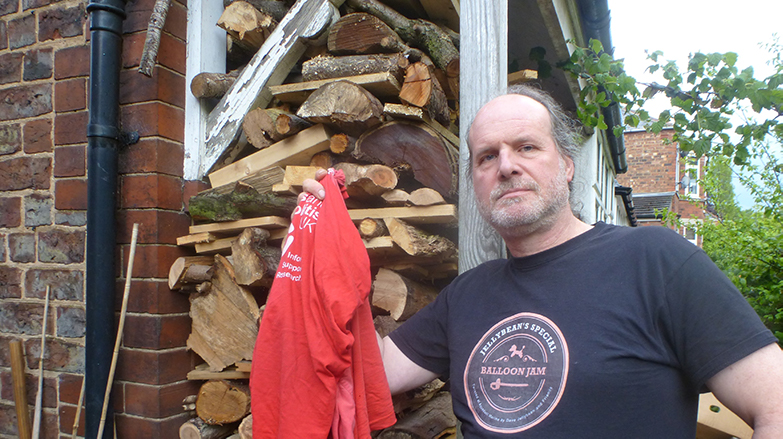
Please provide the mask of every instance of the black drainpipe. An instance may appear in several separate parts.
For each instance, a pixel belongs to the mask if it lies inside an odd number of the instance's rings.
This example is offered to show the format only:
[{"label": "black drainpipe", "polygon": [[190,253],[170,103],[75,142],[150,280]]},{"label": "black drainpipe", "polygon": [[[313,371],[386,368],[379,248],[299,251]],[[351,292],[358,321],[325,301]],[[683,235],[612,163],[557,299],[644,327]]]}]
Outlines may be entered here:
[{"label": "black drainpipe", "polygon": [[[119,113],[119,72],[121,65],[122,35],[122,24],[125,17],[125,0],[94,0],[86,7],[90,17],[90,79],[89,122],[87,128],[88,150],[88,193],[86,263],[86,343],[85,366],[85,418],[86,438],[93,439],[97,436],[114,345],[115,323],[114,324],[116,278],[115,263],[116,241],[116,224],[117,161],[120,142]],[[113,415],[110,403],[103,438],[113,437]]]}]

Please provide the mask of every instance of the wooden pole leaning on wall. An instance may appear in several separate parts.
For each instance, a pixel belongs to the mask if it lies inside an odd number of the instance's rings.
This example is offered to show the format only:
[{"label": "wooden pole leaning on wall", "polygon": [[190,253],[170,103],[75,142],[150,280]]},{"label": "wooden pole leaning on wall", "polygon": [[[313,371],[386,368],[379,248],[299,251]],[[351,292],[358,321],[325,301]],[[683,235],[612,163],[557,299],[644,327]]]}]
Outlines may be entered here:
[{"label": "wooden pole leaning on wall", "polygon": [[115,345],[104,397],[102,411],[97,438],[102,438],[105,426],[106,418],[111,391],[118,355],[119,348],[121,343],[128,301],[133,265],[138,234],[139,224],[135,223],[133,227],[126,276],[123,298]]},{"label": "wooden pole leaning on wall", "polygon": [[21,341],[11,341],[9,344],[12,373],[13,389],[17,420],[18,433],[20,439],[31,439],[31,424],[27,399],[25,379],[25,374],[24,353]]},{"label": "wooden pole leaning on wall", "polygon": [[45,351],[45,345],[47,326],[50,295],[50,286],[47,286],[44,310],[42,321],[42,326],[41,345],[39,359],[39,373],[33,424],[32,437],[34,439],[38,439],[40,436],[40,430],[42,413],[43,373],[44,372],[43,363]]}]

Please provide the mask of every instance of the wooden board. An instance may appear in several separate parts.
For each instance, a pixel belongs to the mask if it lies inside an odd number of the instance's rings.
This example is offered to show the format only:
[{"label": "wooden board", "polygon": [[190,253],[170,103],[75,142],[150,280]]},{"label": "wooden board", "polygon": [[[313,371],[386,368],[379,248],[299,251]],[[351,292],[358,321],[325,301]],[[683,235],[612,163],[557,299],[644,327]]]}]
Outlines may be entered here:
[{"label": "wooden board", "polygon": [[363,87],[378,98],[392,98],[396,99],[399,93],[401,86],[398,80],[390,72],[383,72],[369,74],[338,78],[296,83],[286,84],[270,87],[272,94],[279,100],[297,105],[303,103],[311,93],[320,87],[328,83],[339,80],[346,80]]},{"label": "wooden board", "polygon": [[[226,253],[230,254],[232,242],[237,239],[238,236],[233,236],[231,237],[223,238],[207,243],[195,245],[195,252],[199,254]],[[284,239],[287,233],[287,229],[276,229],[270,231],[270,237],[268,238],[268,242],[279,242]]]},{"label": "wooden board", "polygon": [[225,185],[239,180],[256,172],[272,166],[302,165],[308,165],[313,154],[329,149],[331,134],[323,124],[319,124],[304,130],[294,135],[222,168],[210,174],[209,178],[213,187]]},{"label": "wooden board", "polygon": [[233,233],[240,232],[244,229],[250,227],[258,227],[268,229],[273,229],[286,228],[290,225],[290,220],[286,218],[275,216],[266,216],[268,217],[251,218],[227,222],[213,223],[190,226],[189,231],[191,235],[195,234],[208,232],[217,233]]},{"label": "wooden board", "polygon": [[362,209],[349,209],[349,215],[356,224],[365,218],[373,218],[380,219],[392,217],[404,220],[412,224],[457,224],[457,209],[455,205],[449,204],[445,205],[425,206],[397,207],[376,208]]},{"label": "wooden board", "polygon": [[207,243],[218,239],[213,235],[207,232],[202,232],[200,233],[191,234],[183,236],[177,238],[177,246],[193,246],[197,244]]},{"label": "wooden board", "polygon": [[203,363],[194,367],[194,370],[188,372],[187,377],[188,380],[200,380],[223,379],[249,379],[250,374],[250,370],[239,370],[239,367],[235,366],[230,366],[219,372],[211,372],[207,363]]}]

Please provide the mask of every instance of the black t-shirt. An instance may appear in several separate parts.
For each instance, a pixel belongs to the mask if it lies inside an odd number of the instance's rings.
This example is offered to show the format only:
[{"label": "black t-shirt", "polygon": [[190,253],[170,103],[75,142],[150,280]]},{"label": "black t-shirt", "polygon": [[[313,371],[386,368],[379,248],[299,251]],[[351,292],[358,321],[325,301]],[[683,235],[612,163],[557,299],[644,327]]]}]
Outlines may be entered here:
[{"label": "black t-shirt", "polygon": [[694,438],[699,391],[704,391],[706,381],[725,367],[776,340],[738,291],[700,249],[664,227],[625,228],[598,223],[593,229],[561,245],[531,256],[488,262],[460,276],[432,303],[390,335],[394,342],[414,363],[450,379],[455,413],[461,421],[464,437],[567,438]]}]

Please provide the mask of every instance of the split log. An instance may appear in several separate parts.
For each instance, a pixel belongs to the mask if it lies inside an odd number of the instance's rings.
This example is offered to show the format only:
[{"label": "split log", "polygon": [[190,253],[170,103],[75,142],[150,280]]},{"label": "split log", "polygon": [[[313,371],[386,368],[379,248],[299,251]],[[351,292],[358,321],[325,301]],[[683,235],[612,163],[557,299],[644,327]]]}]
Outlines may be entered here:
[{"label": "split log", "polygon": [[358,136],[370,129],[381,124],[381,120],[383,112],[383,104],[374,96],[361,86],[346,80],[338,80],[322,86],[312,93],[296,112],[298,116],[315,123],[333,124],[341,131],[349,135]]},{"label": "split log", "polygon": [[297,202],[296,197],[291,195],[280,195],[270,192],[260,193],[248,185],[238,185],[233,192],[223,195],[211,193],[201,193],[190,198],[189,211],[192,218],[196,221],[230,221],[239,220],[244,218],[274,216],[289,217],[296,206]]},{"label": "split log", "polygon": [[211,98],[221,98],[230,88],[234,83],[239,74],[239,70],[234,70],[228,74],[220,73],[210,73],[208,72],[200,73],[193,78],[190,85],[191,92],[195,97],[200,99]]},{"label": "split log", "polygon": [[187,340],[187,346],[207,362],[211,371],[217,372],[240,360],[251,360],[258,331],[259,308],[251,293],[234,282],[234,271],[229,262],[222,255],[215,255],[215,270],[212,281],[212,287],[207,294],[192,294],[190,298],[191,305],[190,314],[192,321],[192,331]]},{"label": "split log", "polygon": [[391,121],[363,134],[357,141],[353,155],[358,159],[375,163],[381,163],[391,167],[408,166],[412,169],[414,178],[424,186],[435,189],[446,198],[455,197],[458,187],[458,151],[447,142],[434,130],[425,124],[405,121]]},{"label": "split log", "polygon": [[209,425],[199,418],[192,418],[181,425],[179,432],[179,439],[222,439],[230,436],[234,429],[232,425]]},{"label": "split log", "polygon": [[210,380],[203,384],[199,391],[196,402],[196,415],[209,425],[224,425],[240,421],[251,412],[251,397],[248,385],[240,381]]},{"label": "split log", "polygon": [[378,435],[376,439],[435,439],[445,437],[456,432],[457,421],[452,408],[452,399],[450,393],[444,391],[439,393],[421,407],[402,418],[394,425],[384,430]]},{"label": "split log", "polygon": [[359,223],[358,230],[360,235],[363,239],[368,240],[381,236],[388,236],[389,234],[388,230],[386,226],[382,220],[380,220],[369,218],[365,218]]},{"label": "split log", "polygon": [[446,126],[450,126],[450,115],[446,96],[438,80],[424,63],[420,62],[416,62],[408,66],[403,84],[400,93],[400,100],[407,104],[426,109],[429,117]]},{"label": "split log", "polygon": [[330,149],[332,153],[339,154],[351,154],[355,148],[356,138],[343,133],[339,133],[332,136],[330,140]]},{"label": "split log", "polygon": [[395,188],[398,182],[397,174],[392,169],[387,166],[381,165],[360,165],[353,163],[346,162],[335,165],[335,169],[342,170],[345,175],[345,187],[350,198],[365,200],[375,198],[386,192]]},{"label": "split log", "polygon": [[436,298],[439,292],[437,289],[408,279],[388,269],[380,268],[373,282],[372,289],[372,306],[389,313],[396,321],[405,321]]},{"label": "split log", "polygon": [[410,225],[396,218],[385,218],[384,220],[390,235],[396,244],[411,256],[442,256],[444,259],[454,255],[457,250],[456,245],[448,239],[444,237],[430,234],[420,229]]},{"label": "split log", "polygon": [[263,228],[252,227],[244,230],[236,240],[231,244],[232,258],[231,262],[234,272],[236,281],[239,285],[248,286],[270,286],[279,262],[279,250],[276,260],[273,255],[273,249],[268,249],[267,243],[270,233]]},{"label": "split log", "polygon": [[400,53],[393,54],[377,54],[342,56],[337,57],[331,56],[319,56],[304,62],[302,66],[303,81],[310,81],[337,78],[375,73],[388,72],[401,82],[409,65],[408,59]]},{"label": "split log", "polygon": [[[294,1],[266,0],[245,0],[258,10],[271,16],[277,21],[280,22],[285,16],[293,2]],[[228,7],[234,2],[238,0],[223,0],[224,8]]]},{"label": "split log", "polygon": [[241,422],[238,428],[238,432],[240,439],[253,439],[252,424],[252,415],[247,415]]},{"label": "split log", "polygon": [[395,189],[382,194],[381,196],[387,205],[400,207],[406,205],[409,197],[409,194],[405,191],[401,189]]},{"label": "split log", "polygon": [[408,197],[408,203],[415,206],[429,206],[446,204],[445,199],[436,191],[430,188],[420,188],[412,191]]},{"label": "split log", "polygon": [[284,169],[277,166],[272,166],[253,173],[235,182],[211,188],[201,192],[197,195],[207,195],[205,194],[222,195],[229,194],[237,188],[237,184],[253,187],[259,193],[269,192],[275,184],[281,183],[284,177]]},{"label": "split log", "polygon": [[303,185],[304,180],[309,179],[315,179],[315,175],[319,168],[311,166],[287,166],[284,178],[282,183],[299,188]]},{"label": "split log", "polygon": [[198,284],[210,280],[212,276],[212,265],[215,258],[203,256],[187,256],[177,258],[171,266],[168,275],[168,285],[171,290],[175,290],[179,289],[185,284]]},{"label": "split log", "polygon": [[223,29],[242,46],[246,49],[254,52],[258,50],[277,24],[277,21],[271,16],[260,11],[247,2],[241,0],[237,0],[230,4],[224,11],[217,22],[217,26]]},{"label": "split log", "polygon": [[330,53],[338,55],[368,54],[402,52],[406,51],[408,47],[396,32],[379,18],[369,14],[360,12],[345,15],[332,25],[328,34],[327,46]]}]

